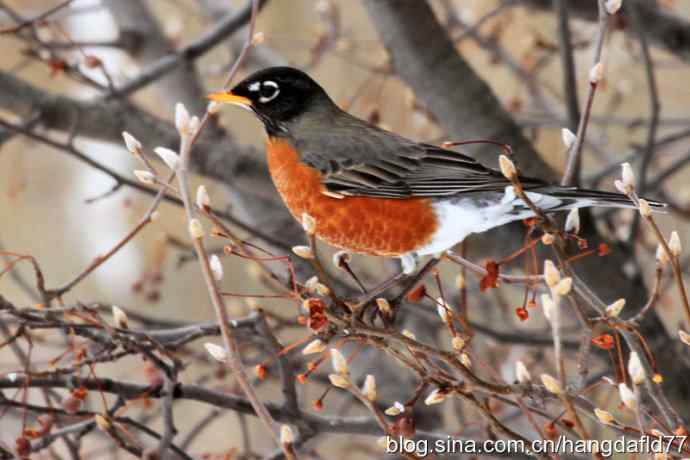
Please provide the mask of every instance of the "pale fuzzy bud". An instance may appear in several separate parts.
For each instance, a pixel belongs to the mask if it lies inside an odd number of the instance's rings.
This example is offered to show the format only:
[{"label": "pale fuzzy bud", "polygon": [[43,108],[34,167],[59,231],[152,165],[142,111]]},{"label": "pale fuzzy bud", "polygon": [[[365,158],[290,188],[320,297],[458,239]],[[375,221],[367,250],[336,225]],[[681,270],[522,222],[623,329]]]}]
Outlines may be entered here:
[{"label": "pale fuzzy bud", "polygon": [[210,204],[210,197],[205,186],[201,185],[197,188],[196,199],[196,204],[199,208],[204,210],[209,208]]},{"label": "pale fuzzy bud", "polygon": [[303,213],[302,214],[302,225],[304,230],[307,234],[312,235],[315,233],[316,229],[316,220],[309,214],[305,212]]},{"label": "pale fuzzy bud", "polygon": [[222,105],[220,102],[216,101],[210,101],[207,107],[207,111],[210,115],[214,115],[218,113],[219,112]]},{"label": "pale fuzzy bud", "polygon": [[570,293],[572,286],[572,277],[567,277],[560,280],[553,289],[553,290],[557,295],[564,296]]},{"label": "pale fuzzy bud", "polygon": [[127,149],[133,156],[141,156],[142,145],[137,139],[125,130],[122,134]]},{"label": "pale fuzzy bud", "polygon": [[385,414],[391,416],[396,416],[405,411],[405,408],[403,404],[398,401],[395,401],[392,406],[391,406],[384,411]]},{"label": "pale fuzzy bud", "polygon": [[157,211],[153,211],[150,216],[150,221],[152,222],[157,221],[160,217],[160,212],[156,210]]},{"label": "pale fuzzy bud", "polygon": [[335,253],[332,258],[333,265],[337,268],[342,269],[345,265],[350,263],[351,258],[351,254],[346,251],[342,250]]},{"label": "pale fuzzy bud", "polygon": [[134,170],[133,173],[137,179],[141,182],[145,184],[154,184],[155,182],[155,178],[154,174],[148,171],[144,170]]},{"label": "pale fuzzy bud", "polygon": [[315,284],[314,289],[314,290],[317,295],[324,296],[328,296],[330,293],[330,289],[325,285],[319,282]]},{"label": "pale fuzzy bud", "polygon": [[198,131],[201,123],[200,119],[196,116],[192,116],[189,123],[189,129],[190,135],[195,135],[197,131]]},{"label": "pale fuzzy bud", "polygon": [[554,314],[555,308],[556,310],[556,305],[553,299],[550,295],[546,294],[541,294],[541,300],[543,312],[547,320],[551,321]]},{"label": "pale fuzzy bud", "polygon": [[553,244],[553,243],[555,239],[552,233],[544,233],[541,238],[541,240],[542,244],[547,245],[547,246]]},{"label": "pale fuzzy bud", "polygon": [[261,44],[264,42],[265,38],[265,34],[262,32],[257,32],[253,35],[251,43],[253,47]]},{"label": "pale fuzzy bud", "polygon": [[351,384],[350,378],[346,375],[336,374],[329,374],[329,380],[333,386],[345,389],[349,388]]},{"label": "pale fuzzy bud", "polygon": [[651,206],[649,204],[647,200],[641,198],[640,200],[639,198],[639,211],[641,216],[647,218],[651,216],[652,212]]},{"label": "pale fuzzy bud", "polygon": [[619,383],[619,392],[620,398],[626,407],[634,411],[637,409],[637,398],[633,390],[632,390],[624,383]]},{"label": "pale fuzzy bud", "polygon": [[566,148],[569,149],[574,145],[577,140],[577,138],[575,134],[570,130],[566,128],[562,128],[561,133],[561,135],[562,141]]},{"label": "pale fuzzy bud", "polygon": [[178,154],[170,149],[162,147],[157,147],[153,150],[169,168],[174,171],[177,167],[179,163],[179,158]]},{"label": "pale fuzzy bud", "polygon": [[128,319],[127,315],[119,306],[113,305],[111,310],[113,316],[113,320],[116,327],[122,329],[128,329]]},{"label": "pale fuzzy bud", "polygon": [[323,341],[319,339],[315,339],[308,344],[302,351],[303,355],[315,354],[316,353],[321,353],[326,350],[326,345]]},{"label": "pale fuzzy bud", "polygon": [[290,426],[285,424],[284,423],[281,427],[280,434],[280,440],[281,444],[291,444],[295,441],[295,437],[293,432]]},{"label": "pale fuzzy bud", "polygon": [[607,411],[598,408],[594,408],[594,413],[600,422],[608,425],[610,424],[614,424],[615,420],[611,413]]},{"label": "pale fuzzy bud", "polygon": [[574,208],[568,213],[565,224],[565,231],[577,234],[580,230],[580,217],[578,208]]},{"label": "pale fuzzy bud", "polygon": [[342,375],[347,375],[349,372],[349,367],[346,359],[339,350],[335,348],[331,348],[330,352],[331,356],[332,366],[335,372]]},{"label": "pale fuzzy bud", "polygon": [[505,155],[500,155],[499,160],[499,164],[501,173],[503,174],[505,178],[511,180],[517,176],[517,171],[515,166],[513,162]]},{"label": "pale fuzzy bud", "polygon": [[686,345],[690,346],[690,334],[689,334],[682,330],[679,330],[678,333],[680,340]]},{"label": "pale fuzzy bud", "polygon": [[557,395],[562,395],[563,391],[561,386],[557,379],[548,374],[541,374],[540,378],[545,388],[551,393]]},{"label": "pale fuzzy bud", "polygon": [[620,298],[611,304],[606,307],[606,316],[614,318],[619,316],[620,313],[624,307],[626,302],[624,298]]},{"label": "pale fuzzy bud", "polygon": [[666,250],[660,242],[657,247],[656,254],[656,259],[659,264],[663,266],[667,264],[670,260],[668,254]]},{"label": "pale fuzzy bud", "polygon": [[623,185],[625,189],[630,191],[634,190],[635,186],[635,176],[631,166],[629,163],[626,162],[621,164],[621,178]]},{"label": "pale fuzzy bud", "polygon": [[209,259],[209,265],[214,278],[216,281],[220,281],[223,279],[224,273],[223,267],[218,255],[212,254]]},{"label": "pale fuzzy bud", "polygon": [[304,284],[305,289],[310,292],[315,292],[316,290],[316,286],[321,283],[319,283],[319,280],[317,276],[313,276],[308,279],[307,280]]},{"label": "pale fuzzy bud", "polygon": [[603,65],[601,62],[597,62],[590,70],[589,75],[589,79],[590,83],[595,84],[599,83],[602,80],[603,76]]},{"label": "pale fuzzy bud", "polygon": [[179,101],[175,106],[175,124],[176,128],[181,136],[188,136],[189,132],[190,115],[185,106]]},{"label": "pale fuzzy bud", "polygon": [[522,384],[526,384],[531,382],[531,376],[528,370],[525,365],[522,361],[518,360],[515,364],[515,372],[517,381]]},{"label": "pale fuzzy bud", "polygon": [[628,363],[628,372],[633,382],[637,385],[641,385],[644,381],[646,376],[646,372],[638,354],[635,352],[631,352]]},{"label": "pale fuzzy bud", "polygon": [[553,287],[559,282],[561,278],[559,270],[555,266],[551,260],[545,260],[544,265],[544,275],[546,283],[549,287]]},{"label": "pale fuzzy bud", "polygon": [[225,362],[228,357],[226,349],[222,346],[212,343],[208,342],[204,344],[204,346],[211,357],[217,361],[221,362]]},{"label": "pale fuzzy bud", "polygon": [[314,259],[314,254],[312,250],[309,246],[299,245],[297,246],[292,247],[292,252],[299,257],[305,259]]},{"label": "pale fuzzy bud", "polygon": [[462,350],[465,346],[466,342],[463,338],[459,336],[455,336],[452,340],[452,348],[458,351]]},{"label": "pale fuzzy bud", "polygon": [[615,188],[621,193],[628,195],[630,191],[626,189],[625,185],[624,185],[623,181],[619,180],[615,180],[614,183]]},{"label": "pale fuzzy bud", "polygon": [[460,358],[461,363],[468,369],[472,367],[472,364],[470,356],[466,353],[461,353]]},{"label": "pale fuzzy bud", "polygon": [[455,281],[455,285],[458,290],[460,290],[464,289],[466,285],[466,281],[464,276],[461,272],[456,276]]},{"label": "pale fuzzy bud", "polygon": [[416,340],[416,335],[407,329],[403,329],[401,332],[402,335],[412,340]]},{"label": "pale fuzzy bud", "polygon": [[440,297],[436,300],[437,304],[437,312],[440,317],[444,323],[449,323],[452,317],[452,313],[450,309],[448,304]]},{"label": "pale fuzzy bud", "polygon": [[678,233],[674,229],[671,233],[668,243],[669,249],[671,253],[674,257],[679,257],[682,251],[682,247],[680,239]]},{"label": "pale fuzzy bud", "polygon": [[608,14],[612,15],[616,13],[621,8],[623,0],[606,0],[605,3],[605,8]]},{"label": "pale fuzzy bud", "polygon": [[100,430],[104,432],[108,432],[111,427],[111,423],[106,416],[104,416],[100,414],[96,414],[94,417],[94,421],[96,425]]},{"label": "pale fuzzy bud", "polygon": [[376,298],[376,303],[379,309],[384,315],[389,316],[392,312],[391,306],[387,300],[388,299],[382,298]]},{"label": "pale fuzzy bud", "polygon": [[192,238],[197,239],[203,238],[205,233],[203,226],[199,220],[199,219],[194,218],[189,221],[188,227],[189,231]]},{"label": "pale fuzzy bud", "polygon": [[376,384],[376,380],[374,375],[368,374],[365,378],[365,380],[362,388],[362,392],[367,399],[372,402],[376,400],[377,394]]},{"label": "pale fuzzy bud", "polygon": [[434,389],[425,399],[424,403],[428,406],[441,403],[446,399],[446,393],[438,389]]}]

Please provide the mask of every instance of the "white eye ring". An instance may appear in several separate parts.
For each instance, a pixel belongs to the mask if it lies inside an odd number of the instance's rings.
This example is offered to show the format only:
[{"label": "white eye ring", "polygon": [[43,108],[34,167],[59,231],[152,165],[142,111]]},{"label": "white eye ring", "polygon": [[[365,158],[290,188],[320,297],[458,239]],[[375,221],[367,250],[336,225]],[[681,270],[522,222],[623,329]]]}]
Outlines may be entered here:
[{"label": "white eye ring", "polygon": [[276,89],[270,97],[262,96],[258,99],[260,103],[265,103],[269,102],[274,99],[278,96],[280,92],[278,84],[273,81],[268,80],[261,83],[262,87],[270,87]]}]

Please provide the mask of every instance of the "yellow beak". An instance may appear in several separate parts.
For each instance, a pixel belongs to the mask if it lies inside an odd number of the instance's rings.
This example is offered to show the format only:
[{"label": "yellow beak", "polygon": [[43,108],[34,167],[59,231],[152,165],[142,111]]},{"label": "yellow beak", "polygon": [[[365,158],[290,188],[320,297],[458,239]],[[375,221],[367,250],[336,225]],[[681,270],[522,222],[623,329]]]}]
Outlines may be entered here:
[{"label": "yellow beak", "polygon": [[242,96],[236,95],[229,91],[227,92],[219,92],[210,94],[206,97],[213,101],[231,104],[238,105],[243,107],[248,108],[252,106],[252,101],[248,98]]}]

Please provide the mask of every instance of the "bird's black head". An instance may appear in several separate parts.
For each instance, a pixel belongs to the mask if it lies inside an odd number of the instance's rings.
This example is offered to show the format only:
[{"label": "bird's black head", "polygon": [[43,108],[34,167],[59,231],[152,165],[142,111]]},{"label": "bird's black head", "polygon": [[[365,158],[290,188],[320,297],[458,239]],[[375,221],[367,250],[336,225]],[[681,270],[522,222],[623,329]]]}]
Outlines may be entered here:
[{"label": "bird's black head", "polygon": [[269,134],[274,135],[279,135],[286,132],[288,124],[307,112],[335,106],[324,90],[310,77],[305,73],[292,67],[270,67],[254,73],[235,86],[231,91],[211,94],[209,98],[216,101],[234,104],[253,110],[264,124]]}]

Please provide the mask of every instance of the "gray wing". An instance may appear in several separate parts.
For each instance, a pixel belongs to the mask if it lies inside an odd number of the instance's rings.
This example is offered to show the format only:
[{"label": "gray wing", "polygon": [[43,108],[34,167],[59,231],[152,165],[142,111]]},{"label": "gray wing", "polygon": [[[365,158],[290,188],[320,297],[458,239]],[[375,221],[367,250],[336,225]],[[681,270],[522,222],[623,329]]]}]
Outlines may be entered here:
[{"label": "gray wing", "polygon": [[[307,137],[309,141],[295,141],[303,162],[319,171],[323,176],[323,184],[329,192],[350,196],[362,196],[396,198],[421,197],[439,197],[483,191],[503,192],[509,182],[498,172],[485,167],[469,156],[428,144],[416,143],[386,131],[375,128],[354,118],[355,122],[342,126],[335,126],[327,132],[313,133]],[[525,178],[523,184],[527,188],[547,185],[539,180]]]}]

